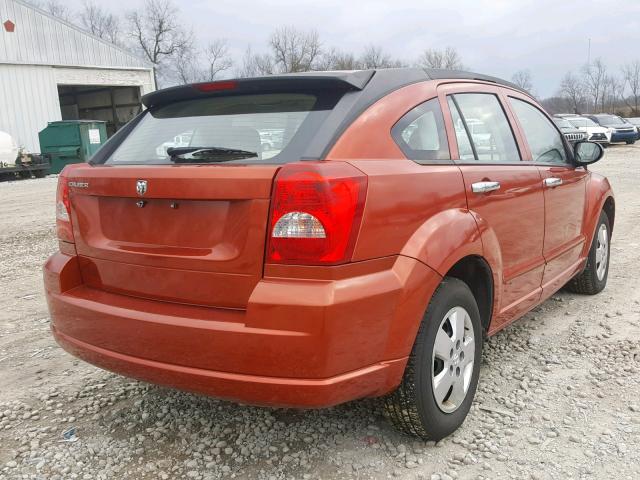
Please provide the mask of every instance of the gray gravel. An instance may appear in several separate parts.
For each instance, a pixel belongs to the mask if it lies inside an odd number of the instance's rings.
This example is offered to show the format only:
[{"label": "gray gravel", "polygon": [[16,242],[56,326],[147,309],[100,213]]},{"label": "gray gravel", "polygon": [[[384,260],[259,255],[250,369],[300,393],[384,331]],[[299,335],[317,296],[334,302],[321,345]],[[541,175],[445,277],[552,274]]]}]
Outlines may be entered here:
[{"label": "gray gravel", "polygon": [[640,284],[637,269],[640,264],[640,147],[609,148],[604,160],[592,168],[610,176],[618,199],[609,287],[595,298],[561,292],[485,344],[479,391],[467,421],[460,430],[440,443],[424,442],[399,434],[386,422],[377,400],[364,400],[321,411],[252,408],[140,383],[108,373],[74,359],[55,345],[48,331],[49,321],[41,285],[41,264],[57,247],[53,227],[55,178],[0,184],[3,206],[0,216],[0,432],[0,478],[95,479],[127,478],[196,479],[241,478],[264,479],[402,478],[411,479],[640,479]]}]

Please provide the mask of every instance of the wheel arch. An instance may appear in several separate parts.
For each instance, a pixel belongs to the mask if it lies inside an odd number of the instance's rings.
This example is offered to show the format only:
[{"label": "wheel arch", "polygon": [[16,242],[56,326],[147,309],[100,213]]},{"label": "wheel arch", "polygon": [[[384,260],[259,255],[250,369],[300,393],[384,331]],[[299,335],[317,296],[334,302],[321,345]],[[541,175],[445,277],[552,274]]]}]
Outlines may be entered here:
[{"label": "wheel arch", "polygon": [[501,300],[502,294],[502,259],[499,241],[495,233],[488,223],[475,212],[464,209],[449,209],[441,212],[427,220],[414,234],[402,250],[402,254],[419,260],[437,272],[441,277],[450,276],[464,281],[469,287],[476,298],[481,315],[483,328],[487,331]]},{"label": "wheel arch", "polygon": [[445,277],[451,277],[456,278],[464,282],[470,289],[476,301],[481,318],[481,323],[485,334],[489,329],[492,317],[494,300],[494,290],[493,273],[489,264],[482,256],[476,255],[469,255],[456,262],[446,274]]},{"label": "wheel arch", "polygon": [[608,196],[605,201],[602,208],[607,215],[609,222],[610,231],[610,235],[612,234],[614,226],[615,214],[615,201],[613,196]]}]

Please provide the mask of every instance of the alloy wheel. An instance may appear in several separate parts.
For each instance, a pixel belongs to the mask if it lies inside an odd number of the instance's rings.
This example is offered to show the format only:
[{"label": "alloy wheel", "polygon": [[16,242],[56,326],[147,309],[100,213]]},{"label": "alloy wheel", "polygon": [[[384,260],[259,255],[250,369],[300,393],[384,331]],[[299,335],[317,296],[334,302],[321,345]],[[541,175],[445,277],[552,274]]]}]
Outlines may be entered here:
[{"label": "alloy wheel", "polygon": [[597,237],[597,242],[595,255],[597,279],[602,281],[606,272],[609,253],[608,246],[609,239],[606,225],[604,223],[599,226]]},{"label": "alloy wheel", "polygon": [[464,308],[458,306],[451,309],[442,320],[435,339],[432,361],[432,383],[435,400],[440,410],[446,413],[452,413],[460,407],[466,397],[470,385],[474,367],[475,357],[475,339],[473,333],[473,327],[470,316]]}]

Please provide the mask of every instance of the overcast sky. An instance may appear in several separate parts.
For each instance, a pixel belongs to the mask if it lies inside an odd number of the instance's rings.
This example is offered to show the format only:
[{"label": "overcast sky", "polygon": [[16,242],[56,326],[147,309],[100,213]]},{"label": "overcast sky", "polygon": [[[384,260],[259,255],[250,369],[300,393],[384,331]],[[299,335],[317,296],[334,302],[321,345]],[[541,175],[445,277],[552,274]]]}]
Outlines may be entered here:
[{"label": "overcast sky", "polygon": [[[270,32],[277,26],[287,24],[303,29],[317,29],[324,45],[358,53],[368,44],[381,45],[389,54],[412,63],[425,48],[443,48],[450,45],[458,49],[466,66],[472,70],[509,79],[515,71],[526,68],[532,71],[535,92],[542,98],[554,94],[563,75],[569,70],[577,71],[587,61],[589,37],[591,40],[591,58],[602,57],[611,71],[618,73],[621,65],[640,58],[640,0],[443,0],[366,0],[271,0],[264,2],[253,0],[214,1],[196,0],[175,1],[184,22],[192,25],[196,36],[204,42],[217,38],[226,38],[235,57],[239,59],[249,43],[255,51],[265,50]],[[143,4],[143,0],[111,0],[100,3],[115,12],[122,12]],[[83,0],[70,0],[69,5],[79,9]]]}]

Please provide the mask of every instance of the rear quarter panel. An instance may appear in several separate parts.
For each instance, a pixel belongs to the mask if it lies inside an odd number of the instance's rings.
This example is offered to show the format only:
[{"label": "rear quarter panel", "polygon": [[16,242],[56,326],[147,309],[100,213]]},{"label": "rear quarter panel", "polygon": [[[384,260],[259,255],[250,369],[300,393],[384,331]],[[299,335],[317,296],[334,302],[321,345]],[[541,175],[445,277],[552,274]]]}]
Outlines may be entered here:
[{"label": "rear quarter panel", "polygon": [[353,257],[355,261],[400,254],[418,259],[442,275],[462,256],[482,253],[482,244],[474,218],[468,211],[462,176],[458,167],[451,162],[420,164],[406,158],[391,136],[391,128],[403,115],[419,104],[436,97],[438,82],[432,81],[414,84],[400,89],[379,100],[352,123],[328,154],[327,160],[346,160],[368,175],[368,193],[362,223]]},{"label": "rear quarter panel", "polygon": [[418,261],[406,265],[413,271],[407,273],[412,279],[410,290],[405,292],[404,299],[395,306],[396,314],[388,332],[387,358],[409,355],[420,321],[433,294],[442,276],[461,258],[468,255],[483,255],[482,239],[474,216],[468,211],[462,175],[458,167],[451,162],[420,164],[406,158],[391,136],[391,128],[406,113],[417,105],[437,96],[437,82],[433,81],[411,85],[395,91],[373,105],[351,124],[327,156],[327,160],[347,161],[368,175],[368,192],[360,230],[353,256],[354,261],[397,255],[409,257]]}]

